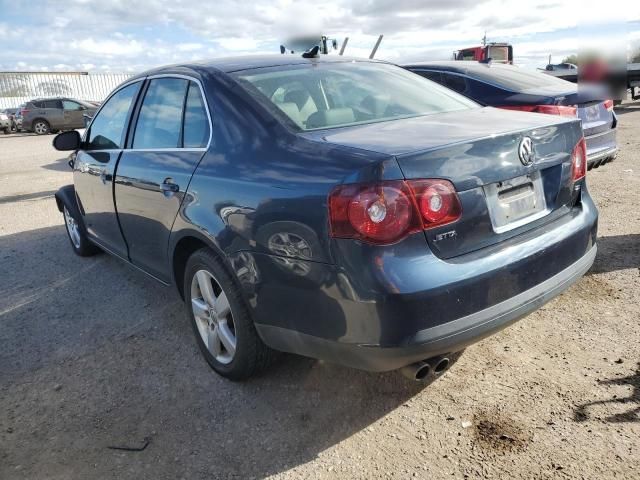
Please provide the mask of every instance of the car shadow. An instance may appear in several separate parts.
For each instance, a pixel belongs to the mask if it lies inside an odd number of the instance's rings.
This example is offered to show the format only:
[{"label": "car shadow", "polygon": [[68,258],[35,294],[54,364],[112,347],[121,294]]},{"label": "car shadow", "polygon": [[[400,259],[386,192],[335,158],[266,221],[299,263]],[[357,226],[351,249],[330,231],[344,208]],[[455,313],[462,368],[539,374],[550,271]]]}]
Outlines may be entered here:
[{"label": "car shadow", "polygon": [[49,164],[41,166],[43,168],[48,170],[59,171],[70,172],[71,169],[68,163],[69,161],[69,156],[65,156]]},{"label": "car shadow", "polygon": [[621,105],[615,107],[615,111],[616,115],[623,115],[629,113],[636,112],[640,111],[640,101],[633,101],[631,102],[626,102]]},{"label": "car shadow", "polygon": [[[282,355],[273,367],[257,378],[244,382],[229,382],[211,371],[201,356],[178,295],[105,253],[88,259],[73,255],[63,225],[0,237],[0,269],[10,275],[0,275],[0,391],[0,411],[7,413],[0,421],[0,441],[3,445],[3,465],[11,472],[19,464],[25,477],[40,477],[51,469],[65,464],[65,475],[82,478],[130,476],[153,478],[262,478],[283,472],[315,459],[322,452],[370,427],[424,391],[427,385],[409,381],[396,372],[368,373],[292,355]],[[111,447],[138,448],[148,440],[148,446],[137,452],[115,450]]]},{"label": "car shadow", "polygon": [[53,197],[57,190],[49,190],[45,191],[35,192],[30,193],[22,194],[7,196],[0,196],[0,204],[4,204],[29,200],[38,200],[43,199],[49,197]]},{"label": "car shadow", "polygon": [[640,269],[640,234],[630,234],[624,235],[598,237],[597,242],[598,250],[596,258],[593,265],[588,274],[596,274],[626,269],[635,268]]},{"label": "car shadow", "polygon": [[614,395],[613,398],[606,400],[598,400],[587,402],[578,406],[574,413],[574,420],[578,422],[583,422],[589,419],[591,415],[590,410],[594,407],[601,406],[630,405],[629,409],[621,413],[616,413],[604,418],[604,421],[611,423],[632,422],[640,422],[640,362],[638,362],[638,366],[636,370],[633,374],[626,377],[616,378],[604,380],[598,380],[599,385],[605,385],[628,386],[632,388],[630,395],[621,397]]}]

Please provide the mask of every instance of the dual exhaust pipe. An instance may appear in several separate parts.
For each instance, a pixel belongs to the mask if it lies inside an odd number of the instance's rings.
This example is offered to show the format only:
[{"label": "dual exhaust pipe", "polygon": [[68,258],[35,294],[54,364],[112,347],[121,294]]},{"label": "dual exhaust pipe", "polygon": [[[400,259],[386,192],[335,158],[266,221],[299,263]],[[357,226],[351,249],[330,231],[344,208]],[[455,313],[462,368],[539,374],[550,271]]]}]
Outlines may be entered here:
[{"label": "dual exhaust pipe", "polygon": [[411,380],[422,383],[428,383],[445,373],[451,364],[451,360],[448,354],[445,354],[427,359],[422,361],[411,364],[402,368],[401,372],[403,375]]}]

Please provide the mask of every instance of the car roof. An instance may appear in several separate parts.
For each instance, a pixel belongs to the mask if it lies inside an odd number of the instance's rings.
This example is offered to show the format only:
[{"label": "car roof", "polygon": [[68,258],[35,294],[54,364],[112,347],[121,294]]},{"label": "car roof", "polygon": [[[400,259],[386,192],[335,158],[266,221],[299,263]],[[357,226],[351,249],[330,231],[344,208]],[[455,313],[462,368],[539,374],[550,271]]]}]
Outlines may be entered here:
[{"label": "car roof", "polygon": [[450,71],[464,74],[482,71],[486,72],[487,70],[520,68],[511,64],[493,63],[481,63],[477,61],[452,61],[436,61],[422,62],[403,64],[402,66],[409,69],[418,68],[426,68],[441,71]]},{"label": "car roof", "polygon": [[226,57],[195,62],[169,65],[146,71],[132,77],[129,81],[155,74],[170,73],[177,73],[180,71],[218,71],[228,73],[244,70],[281,66],[287,66],[308,64],[329,63],[363,62],[380,63],[389,63],[384,61],[334,55],[321,55],[315,58],[303,58],[301,54],[268,54],[264,55],[257,55]]}]

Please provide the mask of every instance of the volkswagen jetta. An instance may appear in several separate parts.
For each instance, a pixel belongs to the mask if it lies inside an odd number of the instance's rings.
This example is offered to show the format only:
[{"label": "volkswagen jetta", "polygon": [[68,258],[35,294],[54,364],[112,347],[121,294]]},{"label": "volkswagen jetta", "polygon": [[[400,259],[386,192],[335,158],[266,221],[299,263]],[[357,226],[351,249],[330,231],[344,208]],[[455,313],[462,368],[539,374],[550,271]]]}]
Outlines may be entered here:
[{"label": "volkswagen jetta", "polygon": [[74,182],[55,195],[74,251],[83,257],[104,249],[163,283],[177,285],[203,356],[218,373],[233,379],[246,378],[268,364],[274,351],[291,352],[377,372],[402,368],[413,378],[426,379],[445,371],[452,354],[519,319],[570,286],[591,266],[596,252],[597,212],[585,184],[585,145],[579,119],[484,108],[458,94],[396,66],[382,62],[330,57],[265,56],[236,58],[161,68],[138,75],[116,89],[100,108],[82,137],[75,131],[56,136],[54,147],[72,151]]}]

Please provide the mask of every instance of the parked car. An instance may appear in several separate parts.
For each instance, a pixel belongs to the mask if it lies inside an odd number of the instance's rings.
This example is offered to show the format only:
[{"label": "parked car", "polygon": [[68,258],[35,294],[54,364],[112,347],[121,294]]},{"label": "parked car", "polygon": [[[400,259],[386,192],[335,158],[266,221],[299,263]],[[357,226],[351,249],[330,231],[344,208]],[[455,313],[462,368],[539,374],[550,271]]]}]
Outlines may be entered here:
[{"label": "parked car", "polygon": [[8,114],[3,111],[4,112],[0,112],[0,130],[1,130],[5,133],[3,134],[7,134],[11,133],[12,129],[12,120],[9,114]]},{"label": "parked car", "polygon": [[8,131],[17,131],[16,116],[17,108],[8,108],[1,111],[0,114],[4,114],[8,117],[10,126],[10,130]]},{"label": "parked car", "polygon": [[571,63],[563,62],[565,63],[553,64],[548,64],[545,68],[546,71],[555,71],[576,70],[578,69],[577,65]]},{"label": "parked car", "polygon": [[231,379],[246,378],[268,364],[274,350],[291,352],[372,371],[401,369],[414,380],[430,379],[446,370],[454,352],[511,324],[565,290],[590,268],[596,253],[597,210],[587,190],[584,140],[579,119],[484,108],[460,95],[389,63],[336,57],[259,56],[234,58],[161,68],[135,76],[116,89],[97,112],[82,139],[76,131],[58,134],[53,143],[58,150],[75,151],[73,167],[74,182],[55,193],[73,250],[82,257],[104,249],[164,284],[176,284],[203,355],[214,370]]},{"label": "parked car", "polygon": [[22,117],[22,127],[24,130],[34,132],[39,135],[51,133],[55,133],[60,130],[67,130],[85,127],[84,119],[83,115],[87,115],[92,116],[98,107],[89,103],[74,99],[68,98],[50,98],[48,99],[38,99],[29,101],[21,111]]},{"label": "parked car", "polygon": [[27,104],[22,104],[17,107],[18,108],[13,109],[14,113],[13,118],[15,129],[15,131],[19,132],[22,131],[22,109],[24,109],[26,105]]},{"label": "parked car", "polygon": [[605,97],[600,89],[580,86],[536,71],[528,71],[515,66],[495,64],[483,64],[476,62],[452,62],[434,62],[406,65],[408,69],[424,77],[446,86],[474,100],[483,105],[509,109],[576,117],[581,119],[587,147],[588,168],[597,167],[615,159],[618,151],[616,136],[617,121],[613,101]]}]

